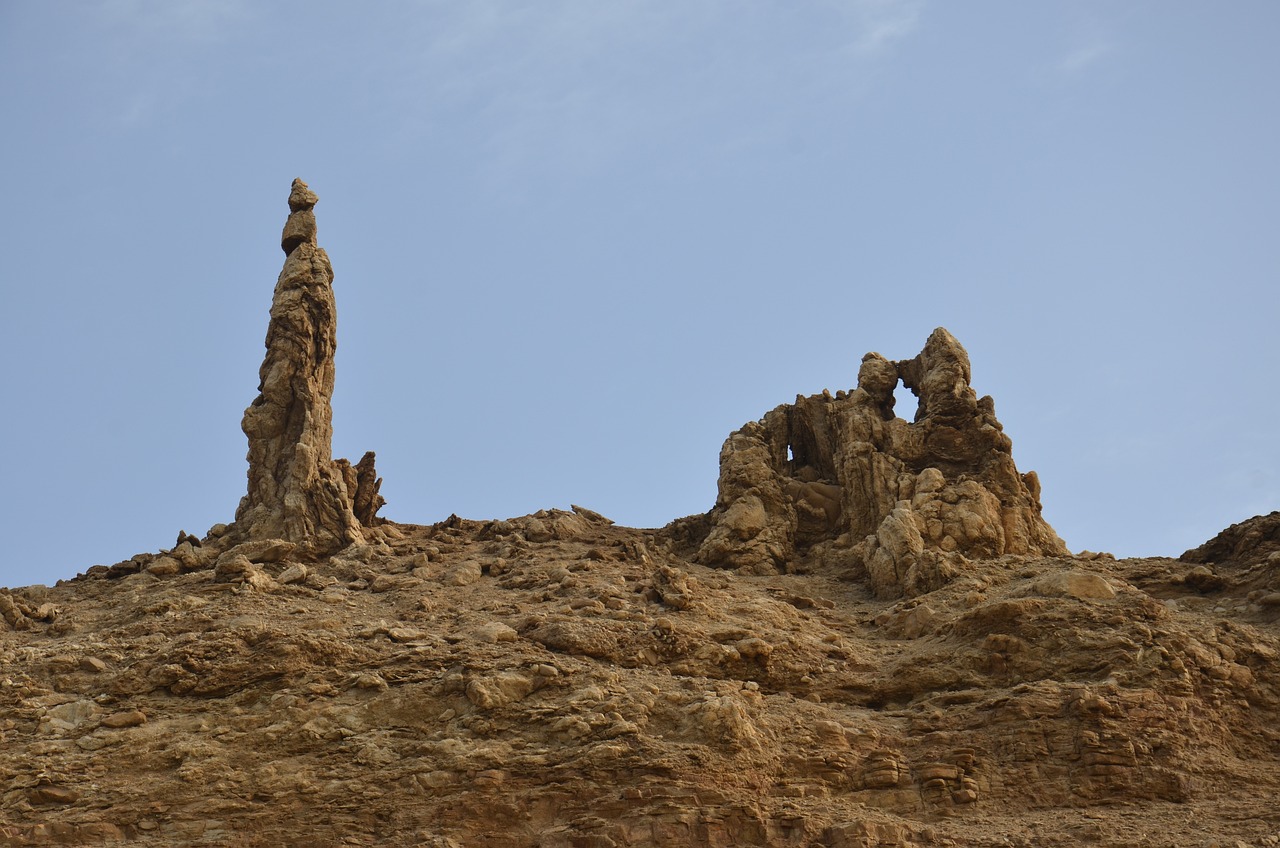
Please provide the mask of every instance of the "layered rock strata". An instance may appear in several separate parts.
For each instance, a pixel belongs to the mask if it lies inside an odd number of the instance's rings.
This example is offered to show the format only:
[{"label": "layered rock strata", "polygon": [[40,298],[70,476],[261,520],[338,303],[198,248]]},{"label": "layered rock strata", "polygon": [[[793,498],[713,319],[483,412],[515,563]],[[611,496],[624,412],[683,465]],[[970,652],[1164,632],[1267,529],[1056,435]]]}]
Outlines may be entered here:
[{"label": "layered rock strata", "polygon": [[291,211],[283,230],[281,244],[287,257],[274,291],[258,396],[246,410],[241,426],[249,440],[248,492],[236,511],[235,536],[249,540],[280,539],[300,544],[319,554],[363,541],[362,528],[377,524],[376,511],[382,504],[371,452],[354,468],[345,460],[332,459],[332,396],[335,381],[336,309],[332,286],[334,275],[326,252],[317,245],[314,207],[319,199],[302,180],[294,179],[288,203]]},{"label": "layered rock strata", "polygon": [[[964,569],[970,558],[989,558],[1005,554],[1066,555],[1065,545],[1041,515],[1040,484],[1034,472],[1019,474],[1011,455],[1012,444],[996,417],[991,397],[978,398],[970,385],[971,369],[967,352],[949,332],[940,327],[931,334],[922,352],[913,359],[893,362],[874,352],[863,357],[857,389],[797,398],[731,434],[721,450],[717,503],[709,515],[711,527],[697,554],[699,562],[760,573],[782,570],[814,548],[842,554],[865,574],[880,595],[912,595],[936,589]],[[914,423],[894,416],[894,391],[900,380],[920,400]]]}]

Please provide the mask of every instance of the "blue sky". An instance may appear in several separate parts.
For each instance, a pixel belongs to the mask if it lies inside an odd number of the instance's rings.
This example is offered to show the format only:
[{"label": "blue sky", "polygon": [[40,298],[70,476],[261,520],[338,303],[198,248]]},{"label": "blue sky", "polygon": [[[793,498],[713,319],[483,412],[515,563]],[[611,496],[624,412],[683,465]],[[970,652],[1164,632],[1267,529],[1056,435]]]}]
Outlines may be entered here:
[{"label": "blue sky", "polygon": [[1280,365],[1280,167],[1276,89],[1280,6],[1272,2],[942,2],[938,0],[517,0],[254,3],[247,0],[8,0],[0,5],[0,151],[6,163],[0,195],[0,438],[7,464],[0,504],[0,586],[53,581],[231,519],[246,483],[241,411],[254,398],[290,180],[302,176],[319,195],[320,241],[334,261],[340,320],[335,455],[377,450],[391,519],[414,522],[511,516],[577,502],[632,526],[655,526],[713,505],[719,446],[731,430],[801,393],[852,387],[863,352],[910,358],[935,326],[947,326],[970,350],[976,391],[994,396],[1020,468],[1041,474],[1046,516],[1073,549],[1174,556],[1239,520],[1280,507],[1277,370]]}]

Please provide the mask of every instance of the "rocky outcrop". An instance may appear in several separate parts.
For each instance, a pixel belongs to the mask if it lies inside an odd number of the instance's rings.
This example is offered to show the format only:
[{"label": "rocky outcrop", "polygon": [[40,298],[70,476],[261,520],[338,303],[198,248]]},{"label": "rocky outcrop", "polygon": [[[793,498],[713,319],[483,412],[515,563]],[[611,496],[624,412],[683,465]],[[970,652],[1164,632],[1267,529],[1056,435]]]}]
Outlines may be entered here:
[{"label": "rocky outcrop", "polygon": [[1186,570],[1176,560],[975,560],[967,576],[921,598],[883,599],[837,580],[839,568],[813,562],[812,573],[754,579],[697,565],[655,531],[626,528],[579,506],[494,522],[452,518],[432,526],[385,523],[381,541],[301,564],[289,542],[252,542],[221,554],[214,569],[92,573],[57,586],[0,591],[21,613],[16,629],[0,621],[0,845],[381,845],[531,848],[986,846],[1279,845],[1280,749],[1280,606],[1219,592],[1211,599],[1161,576]]},{"label": "rocky outcrop", "polygon": [[290,213],[280,240],[287,257],[274,292],[258,396],[246,411],[241,425],[249,440],[248,492],[237,510],[233,537],[246,540],[281,539],[304,545],[314,553],[332,551],[363,540],[362,527],[374,526],[382,501],[371,452],[356,467],[331,457],[332,425],[331,399],[335,382],[336,312],[332,283],[334,275],[326,252],[317,245],[314,207],[319,199],[302,180],[294,180],[289,198]]},{"label": "rocky outcrop", "polygon": [[1280,511],[1274,511],[1266,515],[1259,515],[1242,522],[1232,525],[1204,544],[1184,553],[1180,558],[1183,562],[1243,567],[1263,563],[1280,565]]},{"label": "rocky outcrop", "polygon": [[[857,389],[798,398],[731,434],[721,451],[718,500],[709,517],[711,528],[696,557],[702,563],[763,573],[779,570],[810,552],[847,558],[882,595],[916,594],[937,588],[964,569],[969,560],[1010,554],[1065,555],[1066,547],[1042,517],[1036,473],[1019,474],[990,397],[979,398],[970,386],[971,372],[967,352],[951,334],[940,327],[932,333],[920,355],[895,363],[874,352],[863,357]],[[920,399],[914,423],[894,416],[894,392],[899,380]]]},{"label": "rocky outcrop", "polygon": [[364,528],[373,527],[384,523],[384,519],[377,516],[377,512],[386,503],[380,494],[382,479],[378,477],[375,465],[375,453],[369,450],[354,467],[345,459],[335,460],[342,471],[349,492],[353,493],[353,511],[357,519]]},{"label": "rocky outcrop", "polygon": [[[0,846],[129,844],[149,846],[342,844],[554,848],[746,845],[791,848],[1204,844],[1280,846],[1275,799],[1280,796],[1280,512],[1234,526],[1183,561],[1092,556],[990,559],[1004,553],[1066,553],[1040,513],[1035,475],[1019,475],[989,398],[976,399],[964,348],[940,329],[916,358],[896,363],[868,353],[855,391],[798,398],[730,436],[722,452],[719,505],[658,531],[629,529],[579,505],[493,522],[451,517],[432,526],[386,523],[372,451],[355,464],[329,457],[334,344],[332,270],[315,242],[314,193],[295,181],[259,396],[244,416],[250,444],[249,490],[233,526],[215,525],[203,539],[180,531],[173,549],[100,566],[59,585],[0,589]],[[899,379],[920,397],[913,424],[892,414]],[[797,573],[753,580],[689,560],[691,552],[710,565]],[[843,580],[868,579],[880,598]]]}]

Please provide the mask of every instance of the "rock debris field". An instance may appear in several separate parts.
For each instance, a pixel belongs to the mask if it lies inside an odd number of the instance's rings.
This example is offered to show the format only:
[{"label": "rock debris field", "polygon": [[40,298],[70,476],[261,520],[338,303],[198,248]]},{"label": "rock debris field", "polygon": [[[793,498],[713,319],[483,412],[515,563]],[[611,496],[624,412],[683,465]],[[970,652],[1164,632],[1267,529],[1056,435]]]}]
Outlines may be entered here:
[{"label": "rock debris field", "polygon": [[[1041,515],[1039,478],[1019,471],[991,398],[976,396],[964,346],[940,327],[911,360],[865,355],[854,388],[795,399],[730,433],[721,452],[718,499],[708,512],[652,529],[628,529],[583,506],[508,519],[409,524],[385,521],[372,451],[355,464],[331,456],[336,316],[330,261],[316,241],[315,193],[295,179],[281,243],[287,257],[273,297],[258,395],[245,412],[249,485],[231,523],[49,586],[0,589],[0,845],[367,845],[604,848],[643,846],[894,848],[898,846],[1280,846],[1280,511],[1243,521],[1178,559],[1072,554]],[[914,422],[893,415],[893,392],[900,381],[920,399]]]}]

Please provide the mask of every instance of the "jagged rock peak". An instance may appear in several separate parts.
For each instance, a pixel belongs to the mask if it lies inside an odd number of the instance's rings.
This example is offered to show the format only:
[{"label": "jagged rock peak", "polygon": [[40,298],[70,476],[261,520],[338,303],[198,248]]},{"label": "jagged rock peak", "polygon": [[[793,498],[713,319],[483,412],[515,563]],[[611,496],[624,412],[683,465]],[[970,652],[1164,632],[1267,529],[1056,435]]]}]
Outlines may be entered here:
[{"label": "jagged rock peak", "polygon": [[[241,425],[249,440],[248,492],[236,513],[235,534],[250,540],[281,539],[301,544],[320,554],[363,540],[361,527],[376,523],[376,510],[381,504],[372,452],[354,469],[347,461],[332,459],[332,420],[331,399],[335,384],[336,308],[331,282],[335,278],[326,252],[317,245],[314,207],[319,198],[303,181],[294,179],[289,197],[290,213],[281,239],[287,257],[274,291],[258,395],[246,411]],[[357,500],[361,501],[361,518],[355,512]]]},{"label": "jagged rock peak", "polygon": [[290,194],[288,201],[291,212],[296,212],[313,209],[319,198],[301,178],[296,178],[292,181]]},{"label": "jagged rock peak", "polygon": [[294,178],[288,202],[291,211],[283,230],[281,240],[282,248],[287,255],[303,244],[317,245],[317,232],[316,219],[313,209],[319,199],[317,195],[309,189],[308,185],[300,179]]},{"label": "jagged rock peak", "polygon": [[1266,515],[1259,515],[1230,526],[1203,544],[1182,554],[1180,559],[1185,562],[1199,564],[1213,564],[1238,570],[1243,567],[1255,566],[1262,563],[1280,568],[1280,511],[1274,511]]},{"label": "jagged rock peak", "polygon": [[[916,358],[894,362],[875,352],[863,356],[857,389],[797,398],[731,434],[721,452],[718,500],[709,515],[710,529],[697,554],[703,563],[760,572],[784,570],[801,556],[814,555],[847,563],[851,574],[867,579],[881,595],[916,594],[937,588],[965,569],[969,559],[1013,554],[1064,555],[1067,548],[1041,516],[1040,485],[1035,473],[1019,474],[1011,456],[1012,445],[995,416],[991,397],[978,398],[970,385],[971,365],[965,348],[944,328],[936,329]],[[900,380],[920,399],[914,423],[894,416],[894,391]]]}]

